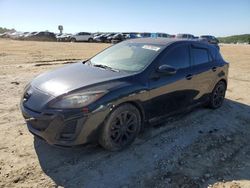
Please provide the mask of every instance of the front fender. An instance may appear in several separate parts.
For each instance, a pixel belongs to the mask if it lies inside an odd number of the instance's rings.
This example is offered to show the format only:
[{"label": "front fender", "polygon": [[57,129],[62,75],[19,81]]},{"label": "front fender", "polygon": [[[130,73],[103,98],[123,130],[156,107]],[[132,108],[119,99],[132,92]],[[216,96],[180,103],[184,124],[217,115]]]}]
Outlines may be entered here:
[{"label": "front fender", "polygon": [[147,119],[148,115],[146,112],[147,112],[147,107],[149,103],[149,91],[147,86],[145,85],[131,83],[125,82],[116,87],[109,90],[109,92],[98,101],[92,105],[90,107],[90,111],[95,112],[108,109],[108,114],[112,111],[118,106],[124,103],[131,103],[135,105],[141,112],[144,118]]}]

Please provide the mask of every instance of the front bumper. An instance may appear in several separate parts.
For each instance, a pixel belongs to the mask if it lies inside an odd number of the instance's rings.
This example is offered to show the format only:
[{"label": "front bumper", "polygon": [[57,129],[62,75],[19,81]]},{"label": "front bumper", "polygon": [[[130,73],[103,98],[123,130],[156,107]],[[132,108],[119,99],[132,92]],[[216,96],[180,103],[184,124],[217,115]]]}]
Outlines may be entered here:
[{"label": "front bumper", "polygon": [[67,146],[71,146],[83,144],[93,142],[97,140],[99,133],[99,129],[103,122],[105,118],[106,113],[102,110],[94,113],[85,114],[82,112],[75,113],[77,112],[61,111],[55,111],[37,112],[30,109],[26,107],[21,104],[21,110],[24,118],[25,118],[29,131],[36,136],[40,137],[46,141],[50,144],[54,145]]}]

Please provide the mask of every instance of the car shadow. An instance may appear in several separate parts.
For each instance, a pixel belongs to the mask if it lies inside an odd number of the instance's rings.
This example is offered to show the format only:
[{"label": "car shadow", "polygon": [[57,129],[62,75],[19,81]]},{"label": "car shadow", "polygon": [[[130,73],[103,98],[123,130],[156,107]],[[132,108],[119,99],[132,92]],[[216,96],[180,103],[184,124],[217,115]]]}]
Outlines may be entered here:
[{"label": "car shadow", "polygon": [[[148,167],[153,169],[146,170],[154,172],[154,157],[163,153],[167,157],[171,158],[172,153],[163,152],[156,144],[151,149],[153,140],[161,134],[171,130],[168,125],[176,121],[177,123],[181,124],[182,120],[178,118],[164,126],[160,126],[160,129],[151,127],[146,129],[138,141],[130,147],[120,152],[110,152],[103,149],[97,145],[80,146],[71,148],[62,148],[50,145],[38,138],[34,137],[34,147],[41,167],[45,174],[48,176],[58,185],[66,187],[93,187],[93,185],[99,187],[104,187],[107,185],[111,187],[123,186],[126,181],[128,182],[124,185],[131,185],[131,176],[137,176],[136,172],[139,170]],[[184,117],[193,120],[205,115],[213,117],[213,114],[218,113],[224,114],[221,118],[226,118],[233,114],[238,114],[239,118],[235,121],[243,121],[250,126],[250,119],[241,118],[241,114],[245,117],[250,114],[250,106],[234,101],[226,99],[223,106],[219,109],[215,111],[208,109],[198,108]],[[232,175],[225,176],[223,180],[230,181],[236,179],[250,180],[250,174],[240,175],[236,175],[232,173]],[[205,183],[212,184],[220,180],[216,179],[208,179]],[[250,159],[247,155],[244,159],[246,164],[250,164]],[[206,129],[206,126],[201,124],[198,130]],[[164,147],[173,148],[171,144],[166,143]],[[230,122],[226,122],[229,130],[231,126]],[[152,157],[151,152],[158,152]],[[119,183],[120,176],[124,182]],[[130,172],[135,172],[135,174],[130,174]],[[105,177],[110,177],[110,179],[105,179]],[[193,123],[197,125],[197,121]],[[90,181],[97,181],[94,183]],[[220,126],[218,129],[222,129]],[[139,180],[142,182],[145,180]]]}]

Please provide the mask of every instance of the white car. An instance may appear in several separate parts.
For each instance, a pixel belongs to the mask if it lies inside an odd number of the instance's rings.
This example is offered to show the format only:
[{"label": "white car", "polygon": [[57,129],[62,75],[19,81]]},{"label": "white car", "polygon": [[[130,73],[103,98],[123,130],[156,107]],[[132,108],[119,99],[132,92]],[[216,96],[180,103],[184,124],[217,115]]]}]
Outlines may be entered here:
[{"label": "white car", "polygon": [[57,41],[62,42],[70,41],[72,34],[62,33],[64,34],[57,34],[56,37]]},{"label": "white car", "polygon": [[85,32],[80,32],[78,33],[77,33],[71,36],[70,41],[73,42],[80,41],[84,41],[93,42],[93,35],[91,33]]}]

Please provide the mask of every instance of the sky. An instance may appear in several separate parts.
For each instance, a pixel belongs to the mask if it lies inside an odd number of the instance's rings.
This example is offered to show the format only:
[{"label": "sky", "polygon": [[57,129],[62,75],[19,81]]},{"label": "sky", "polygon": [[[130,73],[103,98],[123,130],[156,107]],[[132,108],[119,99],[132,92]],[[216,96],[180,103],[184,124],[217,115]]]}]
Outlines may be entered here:
[{"label": "sky", "polygon": [[224,36],[250,33],[250,0],[166,0],[75,0],[0,0],[0,27],[13,28],[19,31],[43,31],[48,30],[54,32],[58,32],[58,25],[63,25],[65,33],[73,33],[82,31],[91,32],[163,32],[171,34],[184,33],[190,33],[198,36],[205,34],[209,34],[217,36]]}]

